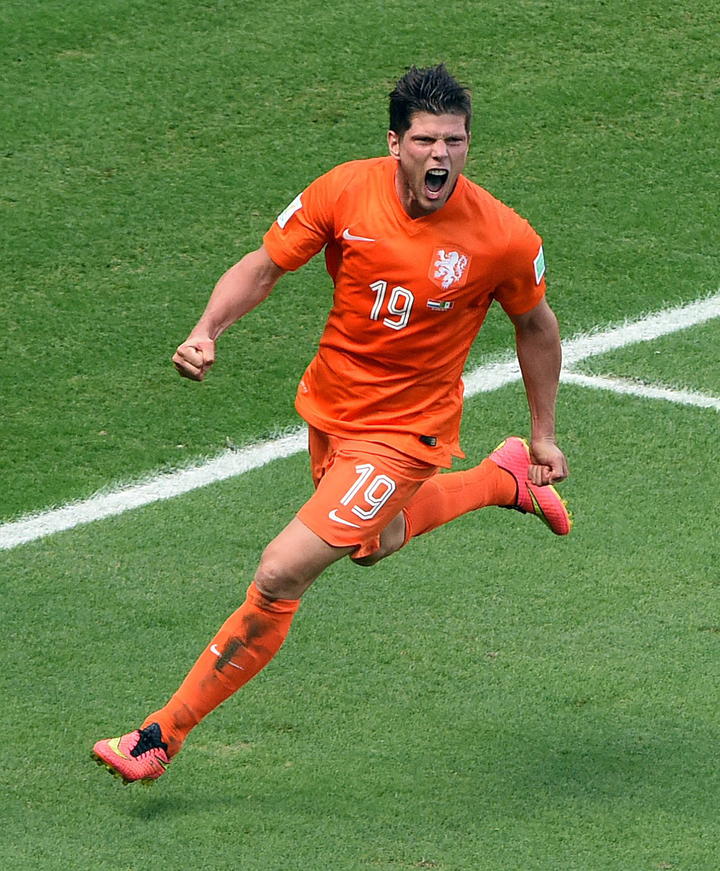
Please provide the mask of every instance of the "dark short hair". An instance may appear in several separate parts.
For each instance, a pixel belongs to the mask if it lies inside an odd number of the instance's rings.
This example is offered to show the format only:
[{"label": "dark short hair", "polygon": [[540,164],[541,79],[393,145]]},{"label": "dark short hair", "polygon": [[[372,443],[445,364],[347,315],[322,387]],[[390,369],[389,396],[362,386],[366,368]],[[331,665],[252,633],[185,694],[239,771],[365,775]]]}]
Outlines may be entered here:
[{"label": "dark short hair", "polygon": [[425,68],[410,67],[405,74],[397,83],[390,95],[389,111],[390,129],[401,136],[410,128],[413,114],[420,112],[427,112],[433,114],[456,114],[465,116],[465,127],[469,132],[471,117],[471,92],[452,77],[442,62],[437,66]]}]

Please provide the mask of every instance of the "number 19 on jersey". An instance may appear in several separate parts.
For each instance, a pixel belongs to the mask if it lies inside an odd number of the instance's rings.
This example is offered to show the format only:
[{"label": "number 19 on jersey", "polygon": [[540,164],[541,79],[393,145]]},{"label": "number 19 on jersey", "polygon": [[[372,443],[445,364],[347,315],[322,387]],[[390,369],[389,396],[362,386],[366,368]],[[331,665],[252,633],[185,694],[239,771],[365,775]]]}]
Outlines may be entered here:
[{"label": "number 19 on jersey", "polygon": [[382,279],[370,285],[371,290],[375,293],[376,298],[370,314],[370,320],[381,320],[384,325],[395,330],[401,330],[408,324],[414,301],[414,297],[411,291],[401,286],[394,286],[390,293],[386,309],[387,315],[383,316],[383,308],[386,301],[388,283]]}]

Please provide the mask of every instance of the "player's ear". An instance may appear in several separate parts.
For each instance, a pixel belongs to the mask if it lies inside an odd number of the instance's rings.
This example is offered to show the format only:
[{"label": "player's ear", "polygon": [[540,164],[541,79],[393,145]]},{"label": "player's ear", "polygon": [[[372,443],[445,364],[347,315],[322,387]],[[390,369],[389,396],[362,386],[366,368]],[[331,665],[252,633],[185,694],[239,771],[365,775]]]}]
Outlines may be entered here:
[{"label": "player's ear", "polygon": [[390,154],[398,160],[400,156],[400,138],[396,132],[392,130],[388,130],[388,146]]}]

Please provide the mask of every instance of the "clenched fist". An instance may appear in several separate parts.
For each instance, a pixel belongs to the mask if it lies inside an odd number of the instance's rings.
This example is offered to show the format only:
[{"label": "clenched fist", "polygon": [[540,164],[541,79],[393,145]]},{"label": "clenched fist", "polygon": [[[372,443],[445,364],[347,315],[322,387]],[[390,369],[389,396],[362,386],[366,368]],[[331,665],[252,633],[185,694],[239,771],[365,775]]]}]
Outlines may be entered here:
[{"label": "clenched fist", "polygon": [[215,342],[210,339],[195,339],[191,337],[178,347],[172,358],[172,362],[181,376],[201,382],[214,362],[215,356]]}]

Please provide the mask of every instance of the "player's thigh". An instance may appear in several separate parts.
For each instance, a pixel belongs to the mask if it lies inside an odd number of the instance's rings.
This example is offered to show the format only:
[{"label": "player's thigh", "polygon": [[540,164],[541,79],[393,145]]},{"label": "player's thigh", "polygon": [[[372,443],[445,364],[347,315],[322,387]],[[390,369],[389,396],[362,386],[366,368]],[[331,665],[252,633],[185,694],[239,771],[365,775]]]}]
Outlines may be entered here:
[{"label": "player's thigh", "polygon": [[359,556],[355,554],[350,555],[350,559],[358,565],[368,567],[372,566],[401,549],[405,543],[406,531],[404,512],[400,511],[382,530],[378,548],[365,556]]}]

